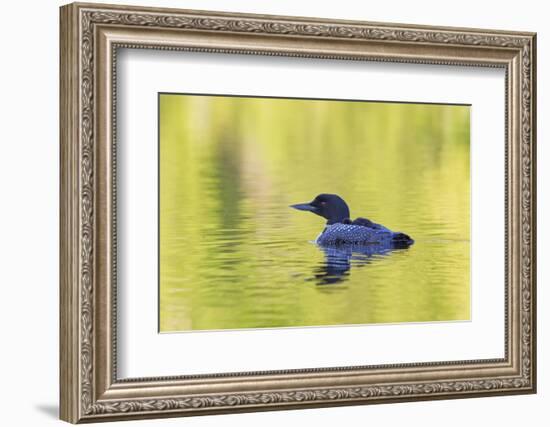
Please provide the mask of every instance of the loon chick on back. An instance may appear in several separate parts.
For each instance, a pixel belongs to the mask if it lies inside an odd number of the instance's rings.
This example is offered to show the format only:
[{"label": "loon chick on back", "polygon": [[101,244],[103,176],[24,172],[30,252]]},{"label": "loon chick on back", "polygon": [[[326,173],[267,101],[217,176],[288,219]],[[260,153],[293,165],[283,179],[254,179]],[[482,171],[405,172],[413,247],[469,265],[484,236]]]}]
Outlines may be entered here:
[{"label": "loon chick on back", "polygon": [[364,218],[358,218],[354,220],[350,220],[350,214],[349,209],[345,201],[337,195],[333,194],[319,194],[312,202],[292,205],[290,207],[300,210],[309,211],[314,213],[327,219],[327,225],[315,242],[321,245],[356,245],[373,244],[386,247],[399,248],[405,248],[413,244],[414,240],[404,233],[398,232],[394,232],[383,226]]}]

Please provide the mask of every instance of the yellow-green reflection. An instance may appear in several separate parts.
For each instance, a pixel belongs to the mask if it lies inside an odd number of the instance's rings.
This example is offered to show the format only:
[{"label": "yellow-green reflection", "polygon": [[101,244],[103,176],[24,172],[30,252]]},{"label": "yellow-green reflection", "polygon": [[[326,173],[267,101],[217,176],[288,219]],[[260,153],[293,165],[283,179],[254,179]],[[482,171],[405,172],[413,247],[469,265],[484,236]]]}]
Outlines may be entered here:
[{"label": "yellow-green reflection", "polygon": [[[160,331],[170,331],[454,320],[470,319],[470,295],[469,106],[455,106],[204,96],[162,94],[160,100]],[[335,284],[324,284],[319,279],[326,271],[326,254],[312,242],[325,226],[321,217],[288,208],[290,204],[308,201],[319,193],[337,193],[349,203],[352,217],[363,216],[412,236],[416,243],[408,249],[371,257],[353,257],[349,271]]]}]

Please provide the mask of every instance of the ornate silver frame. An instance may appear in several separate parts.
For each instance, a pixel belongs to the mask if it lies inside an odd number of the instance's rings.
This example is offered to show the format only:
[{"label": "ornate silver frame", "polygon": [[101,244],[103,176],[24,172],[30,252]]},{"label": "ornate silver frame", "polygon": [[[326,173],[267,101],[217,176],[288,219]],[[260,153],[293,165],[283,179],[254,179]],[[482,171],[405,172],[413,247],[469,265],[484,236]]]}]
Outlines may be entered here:
[{"label": "ornate silver frame", "polygon": [[[482,396],[536,392],[535,287],[536,209],[535,162],[535,34],[531,33],[329,20],[90,4],[70,4],[61,8],[61,34],[60,129],[61,140],[60,347],[61,418],[71,423],[206,414]],[[282,371],[256,372],[168,378],[116,379],[116,225],[115,151],[116,53],[118,47],[161,49],[339,59],[501,67],[506,71],[506,165],[505,260],[506,324],[505,355],[503,359]]]}]

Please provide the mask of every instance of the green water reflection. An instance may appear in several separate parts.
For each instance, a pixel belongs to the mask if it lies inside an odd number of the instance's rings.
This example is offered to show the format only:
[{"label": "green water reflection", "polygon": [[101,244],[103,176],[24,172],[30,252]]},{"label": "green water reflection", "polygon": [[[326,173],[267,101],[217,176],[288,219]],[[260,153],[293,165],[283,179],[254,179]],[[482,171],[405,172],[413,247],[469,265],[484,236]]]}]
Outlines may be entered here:
[{"label": "green water reflection", "polygon": [[[470,319],[470,225],[469,106],[429,105],[199,96],[162,94],[160,107],[160,331],[171,331],[455,320]],[[311,200],[317,193],[337,193],[349,203],[352,217],[363,216],[409,235],[416,241],[411,248],[370,256],[354,254],[343,273],[326,269],[330,256],[312,242],[325,226],[321,217],[288,208],[290,204]]]}]

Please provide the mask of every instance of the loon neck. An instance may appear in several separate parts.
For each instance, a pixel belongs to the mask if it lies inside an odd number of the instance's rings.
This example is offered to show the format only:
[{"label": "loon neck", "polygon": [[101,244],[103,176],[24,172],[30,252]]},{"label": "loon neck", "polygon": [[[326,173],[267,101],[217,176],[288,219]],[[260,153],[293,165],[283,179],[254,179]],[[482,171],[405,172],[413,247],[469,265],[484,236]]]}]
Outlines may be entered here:
[{"label": "loon neck", "polygon": [[338,223],[349,223],[350,221],[351,220],[347,217],[344,217],[340,218],[332,218],[327,221],[326,225],[332,225]]}]

